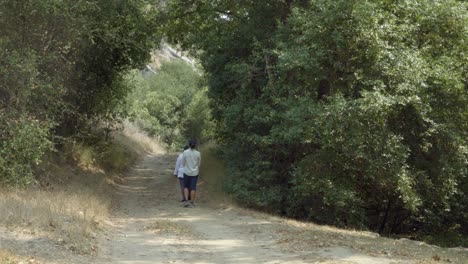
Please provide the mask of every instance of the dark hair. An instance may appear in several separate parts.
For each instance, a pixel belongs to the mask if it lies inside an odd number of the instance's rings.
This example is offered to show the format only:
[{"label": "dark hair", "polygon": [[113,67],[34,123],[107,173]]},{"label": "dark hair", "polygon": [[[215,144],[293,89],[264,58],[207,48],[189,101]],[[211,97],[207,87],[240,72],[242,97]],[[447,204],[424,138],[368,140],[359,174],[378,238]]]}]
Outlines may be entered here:
[{"label": "dark hair", "polygon": [[186,144],[183,148],[183,150],[187,150],[189,148]]},{"label": "dark hair", "polygon": [[191,139],[192,140],[189,140],[188,144],[191,149],[192,147],[192,149],[196,147],[196,141]]}]

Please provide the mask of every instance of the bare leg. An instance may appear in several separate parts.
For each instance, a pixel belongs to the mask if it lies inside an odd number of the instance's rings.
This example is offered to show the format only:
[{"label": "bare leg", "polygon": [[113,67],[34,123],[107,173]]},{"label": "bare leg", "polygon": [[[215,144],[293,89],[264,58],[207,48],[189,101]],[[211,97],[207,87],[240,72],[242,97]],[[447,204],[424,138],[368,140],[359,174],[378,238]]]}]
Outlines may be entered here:
[{"label": "bare leg", "polygon": [[189,189],[188,188],[184,188],[184,193],[185,197],[189,197]]},{"label": "bare leg", "polygon": [[194,203],[195,201],[196,195],[196,191],[195,190],[191,190],[190,197],[191,202]]},{"label": "bare leg", "polygon": [[179,181],[181,190],[182,200],[187,200],[185,194],[184,189],[183,178],[179,178]]}]

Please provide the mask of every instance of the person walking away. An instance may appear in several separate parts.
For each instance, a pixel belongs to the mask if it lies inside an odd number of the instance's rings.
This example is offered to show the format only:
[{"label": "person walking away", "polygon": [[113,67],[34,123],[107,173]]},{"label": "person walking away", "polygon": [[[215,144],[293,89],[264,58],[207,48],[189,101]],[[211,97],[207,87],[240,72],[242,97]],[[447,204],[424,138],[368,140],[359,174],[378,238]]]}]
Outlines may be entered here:
[{"label": "person walking away", "polygon": [[196,189],[197,182],[198,178],[201,161],[201,156],[200,152],[196,150],[196,140],[189,140],[189,149],[185,150],[183,154],[182,162],[184,170],[184,191],[185,197],[190,197],[190,203],[185,201],[184,207],[188,207],[192,208],[195,207]]},{"label": "person walking away", "polygon": [[[183,156],[183,152],[181,153],[180,153],[176,161],[175,169],[173,175],[178,178],[178,179],[180,186],[182,198],[181,202],[186,202],[189,198],[187,199],[184,192],[184,169],[182,163]],[[184,149],[184,151],[188,149],[188,146],[184,146],[183,151]]]}]

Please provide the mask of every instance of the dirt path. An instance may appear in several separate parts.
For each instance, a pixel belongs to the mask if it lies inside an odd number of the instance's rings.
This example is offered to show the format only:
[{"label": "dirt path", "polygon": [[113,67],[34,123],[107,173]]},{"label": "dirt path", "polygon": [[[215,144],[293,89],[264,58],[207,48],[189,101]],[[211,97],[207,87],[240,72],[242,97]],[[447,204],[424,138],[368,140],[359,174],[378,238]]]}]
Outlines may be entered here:
[{"label": "dirt path", "polygon": [[[382,240],[378,236],[355,232],[341,232],[332,228],[302,225],[278,218],[229,207],[208,205],[205,201],[209,198],[202,192],[197,208],[183,208],[178,201],[179,197],[178,184],[172,174],[173,165],[176,155],[147,155],[127,176],[124,184],[120,186],[116,198],[117,203],[111,223],[113,227],[102,242],[102,248],[98,263],[135,264],[164,263],[377,263],[430,263],[432,255],[431,247],[424,245],[413,245],[412,242],[384,239],[390,248],[385,250],[380,249],[368,250],[366,244]],[[423,253],[417,258],[402,254],[395,256],[397,242],[404,248],[409,249],[411,254],[411,246],[419,249],[427,247],[428,253]],[[453,263],[460,260],[460,255],[447,261]],[[442,250],[440,254],[444,262],[444,256]],[[430,262],[421,262],[422,258]],[[467,255],[462,252],[461,258]]]}]

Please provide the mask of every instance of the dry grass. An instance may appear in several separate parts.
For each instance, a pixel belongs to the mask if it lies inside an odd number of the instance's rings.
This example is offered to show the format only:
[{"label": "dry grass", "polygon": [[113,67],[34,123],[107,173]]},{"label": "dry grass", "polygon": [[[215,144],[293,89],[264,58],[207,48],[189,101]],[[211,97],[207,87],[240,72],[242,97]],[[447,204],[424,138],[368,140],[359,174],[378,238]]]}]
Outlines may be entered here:
[{"label": "dry grass", "polygon": [[144,227],[145,230],[160,234],[169,235],[175,235],[179,237],[190,238],[192,238],[199,234],[193,230],[190,226],[179,222],[164,219],[160,219]]},{"label": "dry grass", "polygon": [[126,121],[124,124],[124,129],[118,132],[113,135],[116,141],[127,149],[135,152],[141,155],[147,153],[156,153],[161,154],[165,153],[165,149],[161,146],[164,145],[156,139],[150,136],[136,127],[135,125]]},{"label": "dry grass", "polygon": [[[50,157],[43,167],[39,180],[40,184],[25,190],[0,190],[0,227],[4,227],[13,232],[25,232],[31,235],[46,236],[75,251],[82,253],[91,253],[96,250],[95,243],[104,221],[108,218],[114,189],[114,183],[120,180],[118,174],[128,168],[140,155],[152,152],[160,153],[164,150],[150,138],[133,127],[129,125],[124,130],[114,134],[114,145],[104,154],[96,154],[96,150],[78,144],[68,149],[68,157],[74,160],[74,165],[62,157]],[[99,164],[106,164],[112,169],[100,168]],[[96,157],[104,157],[106,162],[96,161]],[[0,263],[8,263],[2,260]]]},{"label": "dry grass", "polygon": [[[423,242],[406,239],[396,239],[381,237],[376,233],[349,229],[342,229],[331,226],[322,225],[285,218],[264,213],[234,205],[229,205],[228,210],[232,210],[236,212],[241,216],[247,216],[265,220],[267,224],[262,227],[263,232],[267,232],[277,237],[277,243],[283,250],[295,253],[306,252],[319,249],[342,248],[347,248],[354,252],[359,253],[373,257],[383,257],[393,259],[399,263],[427,264],[446,263],[455,263],[463,264],[468,263],[468,249],[464,248],[443,248],[436,246],[427,244]],[[255,226],[251,227],[246,226],[247,232],[259,232]],[[334,262],[322,262],[325,263],[336,263]]]},{"label": "dry grass", "polygon": [[325,226],[288,219],[281,219],[282,227],[276,231],[280,238],[278,242],[283,248],[292,251],[306,251],[312,248],[319,248],[342,247],[351,249],[354,251],[377,257],[381,256],[386,257],[417,260],[417,263],[445,263],[467,263],[468,255],[466,251],[462,250],[440,248],[436,246],[429,245],[423,242],[404,239],[396,239],[381,237],[377,234],[372,232],[342,229],[329,226]]},{"label": "dry grass", "polygon": [[122,130],[119,130],[112,133],[112,144],[103,140],[96,145],[88,145],[78,142],[68,142],[65,146],[65,154],[78,165],[81,169],[93,172],[100,169],[105,171],[120,172],[124,171],[136,162],[137,158],[145,154],[152,153],[165,153],[161,143],[140,130],[131,123],[125,122]]},{"label": "dry grass", "polygon": [[12,253],[11,252],[0,249],[0,263],[5,264],[17,264],[21,262],[20,258],[16,256]]},{"label": "dry grass", "polygon": [[18,190],[14,191],[4,191],[0,193],[0,224],[12,230],[19,230],[26,231],[32,234],[45,234],[81,252],[86,252],[91,249],[92,240],[96,237],[96,233],[102,223],[108,216],[109,201],[94,193],[86,190],[73,192],[52,190],[48,191],[38,190]]},{"label": "dry grass", "polygon": [[39,261],[35,258],[33,257],[26,258],[17,256],[14,254],[12,252],[0,249],[0,263],[3,264],[39,264],[43,263]]},{"label": "dry grass", "polygon": [[205,188],[201,188],[199,196],[200,200],[207,202],[213,201],[217,203],[223,202],[227,202],[229,204],[233,204],[233,199],[229,195],[224,192],[223,187],[225,176],[225,168],[223,163],[217,155],[216,150],[217,147],[215,143],[207,143],[202,146],[200,150],[202,157],[202,161],[200,171],[201,186]]}]

